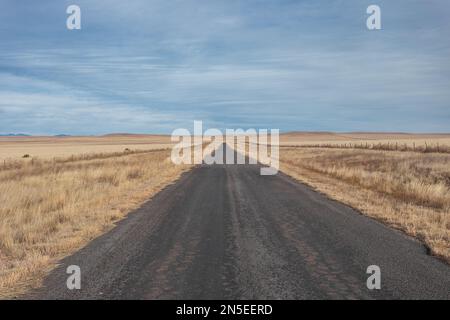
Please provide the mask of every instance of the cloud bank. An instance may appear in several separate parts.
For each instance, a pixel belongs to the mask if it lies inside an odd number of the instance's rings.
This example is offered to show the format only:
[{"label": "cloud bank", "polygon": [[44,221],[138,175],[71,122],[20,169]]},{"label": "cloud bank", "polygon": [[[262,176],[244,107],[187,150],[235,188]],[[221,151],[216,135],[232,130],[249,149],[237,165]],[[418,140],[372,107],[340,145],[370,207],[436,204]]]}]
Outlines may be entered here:
[{"label": "cloud bank", "polygon": [[449,1],[376,1],[382,10],[382,31],[368,31],[365,26],[365,11],[370,1],[143,1],[75,1],[82,9],[82,31],[68,31],[65,26],[67,1],[20,2],[5,0],[0,14],[0,133],[23,132],[34,134],[99,134],[113,132],[169,133],[177,127],[191,127],[193,119],[202,120],[208,127],[229,128],[279,128],[283,131],[298,130],[450,132],[450,52],[449,23],[450,7]]}]

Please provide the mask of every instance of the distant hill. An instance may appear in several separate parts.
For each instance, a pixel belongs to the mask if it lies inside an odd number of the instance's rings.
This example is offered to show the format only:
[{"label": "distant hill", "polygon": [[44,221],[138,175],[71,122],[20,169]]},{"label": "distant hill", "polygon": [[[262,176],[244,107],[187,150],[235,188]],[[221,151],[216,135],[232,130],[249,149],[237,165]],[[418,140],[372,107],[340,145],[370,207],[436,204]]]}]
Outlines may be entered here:
[{"label": "distant hill", "polygon": [[99,136],[107,137],[122,136],[134,136],[139,134],[127,133],[110,133],[108,134],[101,135]]},{"label": "distant hill", "polygon": [[58,135],[54,135],[54,137],[69,137],[72,135],[62,134],[56,134]]},{"label": "distant hill", "polygon": [[101,135],[98,137],[125,137],[129,138],[140,137],[167,137],[170,135],[162,134],[144,134],[126,133],[112,133],[108,134]]},{"label": "distant hill", "polygon": [[16,134],[12,133],[7,133],[9,134],[0,134],[0,136],[4,136],[19,137],[25,136],[29,136],[31,135],[20,133]]},{"label": "distant hill", "polygon": [[280,134],[280,139],[285,143],[293,143],[309,141],[349,141],[384,140],[407,139],[427,139],[450,138],[450,134],[440,133],[414,133],[392,132],[306,132],[296,131],[294,132],[288,132]]}]

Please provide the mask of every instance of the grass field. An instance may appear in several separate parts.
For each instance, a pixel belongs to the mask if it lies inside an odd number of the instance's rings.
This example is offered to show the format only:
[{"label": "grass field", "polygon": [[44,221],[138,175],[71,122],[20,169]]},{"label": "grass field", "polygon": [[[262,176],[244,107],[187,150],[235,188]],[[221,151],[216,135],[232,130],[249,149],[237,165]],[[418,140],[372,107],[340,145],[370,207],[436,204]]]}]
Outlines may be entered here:
[{"label": "grass field", "polygon": [[[297,133],[281,139],[281,170],[299,180],[334,198],[358,209],[367,215],[382,221],[393,227],[400,229],[426,243],[433,253],[450,262],[450,154],[442,151],[442,148],[450,146],[450,135],[412,135],[392,134],[391,138],[383,134],[351,134],[344,137],[324,134],[317,135]],[[404,150],[393,147],[404,143],[417,148],[415,152],[409,149]],[[430,149],[425,152],[419,146],[424,146],[426,141],[427,146],[439,145],[441,150]],[[393,146],[388,149],[375,149],[369,145],[383,144]],[[344,143],[354,143],[357,147],[351,147]]]},{"label": "grass field", "polygon": [[29,158],[42,159],[65,158],[74,155],[111,152],[122,152],[126,149],[133,150],[144,150],[168,148],[171,146],[170,136],[156,135],[133,135],[111,135],[96,137],[4,137],[0,137],[0,166],[4,161],[18,160],[22,159],[24,155],[29,155]]},{"label": "grass field", "polygon": [[[87,155],[83,144],[78,155],[55,159],[34,159],[27,161],[9,160],[8,164],[0,168],[0,296],[10,297],[39,284],[44,275],[52,268],[59,259],[78,249],[97,236],[111,228],[115,222],[167,185],[177,179],[189,166],[175,166],[170,160],[170,150],[106,152]],[[20,153],[30,152],[30,146],[28,141],[25,148]],[[130,145],[121,143],[113,144],[112,151],[118,146]],[[51,148],[45,146],[45,152],[49,153]],[[55,150],[60,150],[58,144]]]},{"label": "grass field", "polygon": [[281,145],[311,145],[319,143],[332,143],[341,144],[346,142],[350,143],[370,142],[368,143],[391,142],[391,143],[400,142],[414,143],[420,144],[427,141],[431,143],[441,141],[448,144],[450,141],[450,134],[424,134],[402,133],[360,132],[344,133],[322,132],[292,132],[281,134],[280,139]]}]

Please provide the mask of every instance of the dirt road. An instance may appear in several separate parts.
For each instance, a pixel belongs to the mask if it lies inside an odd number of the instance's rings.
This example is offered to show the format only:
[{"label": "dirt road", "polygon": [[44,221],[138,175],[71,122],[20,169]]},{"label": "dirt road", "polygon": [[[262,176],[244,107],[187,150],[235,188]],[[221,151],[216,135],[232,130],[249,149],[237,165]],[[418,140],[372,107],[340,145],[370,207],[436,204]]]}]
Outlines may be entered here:
[{"label": "dirt road", "polygon": [[[44,287],[32,293],[29,297],[41,299],[224,299],[373,299],[385,299],[450,298],[450,267],[427,253],[421,244],[320,194],[280,173],[275,176],[260,176],[258,165],[202,165],[186,174],[175,184],[168,187],[121,222],[110,232],[100,237],[78,252],[62,261],[61,266],[54,270],[45,281]],[[68,265],[78,265],[81,269],[81,290],[68,290],[66,286],[66,269]],[[368,265],[378,265],[381,270],[381,290],[369,290],[366,286]]]}]

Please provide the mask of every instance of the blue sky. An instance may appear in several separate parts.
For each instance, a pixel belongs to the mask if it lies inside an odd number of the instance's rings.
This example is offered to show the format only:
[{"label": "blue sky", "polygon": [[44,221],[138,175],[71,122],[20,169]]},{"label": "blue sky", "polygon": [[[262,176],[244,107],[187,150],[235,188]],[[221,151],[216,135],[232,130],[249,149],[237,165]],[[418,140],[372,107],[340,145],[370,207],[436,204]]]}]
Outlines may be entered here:
[{"label": "blue sky", "polygon": [[[204,127],[229,128],[278,128],[284,131],[296,130],[321,131],[375,131],[450,132],[450,2],[446,0],[312,0],[282,1],[184,0],[180,1],[116,0],[52,0],[0,0],[0,133],[21,132],[32,134],[101,134],[115,132],[154,133],[168,133],[179,127],[191,128],[194,120],[203,120]],[[371,4],[380,5],[382,12],[382,31],[369,31],[366,27],[366,8]],[[71,4],[80,5],[82,13],[82,30],[70,31],[66,29],[66,8]]]}]

